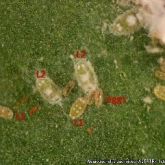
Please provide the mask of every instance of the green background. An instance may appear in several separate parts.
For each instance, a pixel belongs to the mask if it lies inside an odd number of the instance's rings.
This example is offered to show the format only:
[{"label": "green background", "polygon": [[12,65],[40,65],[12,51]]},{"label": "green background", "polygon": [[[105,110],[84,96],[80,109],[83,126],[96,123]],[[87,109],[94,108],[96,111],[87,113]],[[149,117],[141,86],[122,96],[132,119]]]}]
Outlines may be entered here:
[{"label": "green background", "polygon": [[[40,104],[41,108],[40,111],[28,120],[21,122],[14,120],[8,121],[0,118],[0,164],[9,165],[35,164],[76,165],[86,164],[87,159],[141,159],[145,158],[160,159],[165,158],[165,103],[155,98],[153,94],[153,88],[158,83],[165,84],[154,77],[154,69],[158,66],[157,59],[162,55],[151,55],[146,53],[144,47],[149,41],[146,31],[142,30],[135,34],[133,40],[128,37],[117,37],[111,34],[108,29],[104,31],[103,26],[104,22],[112,23],[116,16],[124,11],[118,8],[116,4],[111,1],[107,0],[78,1],[74,0],[33,0],[29,1],[17,0],[0,0],[0,7],[0,104],[10,107],[15,112],[22,112],[27,111],[33,106]],[[126,96],[129,102],[120,106],[104,105],[98,109],[94,106],[90,106],[87,111],[83,116],[86,123],[83,128],[74,127],[68,119],[62,112],[58,105],[52,106],[43,100],[38,93],[34,93],[33,88],[35,84],[34,72],[38,69],[46,68],[48,74],[61,88],[65,86],[69,80],[73,79],[73,63],[69,57],[73,53],[78,49],[86,49],[97,74],[100,86],[103,90],[105,96]],[[75,99],[84,95],[80,88],[76,87],[71,95],[63,101],[63,110],[68,113],[71,106]],[[27,103],[15,109],[14,106],[19,99],[24,96],[28,96],[30,98]],[[148,107],[142,101],[145,96],[150,96],[154,102]],[[94,127],[94,133],[90,136],[87,132],[87,128]],[[114,60],[118,61],[118,69],[115,68]]]}]

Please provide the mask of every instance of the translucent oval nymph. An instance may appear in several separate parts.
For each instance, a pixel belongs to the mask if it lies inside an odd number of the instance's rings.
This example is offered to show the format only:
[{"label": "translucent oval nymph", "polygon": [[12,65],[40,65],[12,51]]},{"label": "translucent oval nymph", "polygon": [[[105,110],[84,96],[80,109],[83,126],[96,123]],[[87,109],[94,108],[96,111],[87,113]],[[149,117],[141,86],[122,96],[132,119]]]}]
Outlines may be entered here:
[{"label": "translucent oval nymph", "polygon": [[39,92],[44,100],[45,100],[50,104],[55,105],[53,104],[57,104],[61,106],[62,104],[62,91],[59,86],[54,83],[53,80],[48,77],[44,77],[46,78],[36,78],[36,87]]}]

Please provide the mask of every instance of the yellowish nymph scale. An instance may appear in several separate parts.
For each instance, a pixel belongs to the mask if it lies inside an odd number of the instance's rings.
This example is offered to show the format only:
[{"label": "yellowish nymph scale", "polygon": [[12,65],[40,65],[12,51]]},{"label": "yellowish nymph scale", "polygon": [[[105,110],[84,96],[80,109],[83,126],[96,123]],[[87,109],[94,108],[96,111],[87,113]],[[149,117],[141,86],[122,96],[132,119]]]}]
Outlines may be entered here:
[{"label": "yellowish nymph scale", "polygon": [[87,105],[87,101],[85,97],[80,97],[82,98],[78,98],[72,105],[70,109],[70,114],[69,115],[73,120],[79,117],[85,112]]}]

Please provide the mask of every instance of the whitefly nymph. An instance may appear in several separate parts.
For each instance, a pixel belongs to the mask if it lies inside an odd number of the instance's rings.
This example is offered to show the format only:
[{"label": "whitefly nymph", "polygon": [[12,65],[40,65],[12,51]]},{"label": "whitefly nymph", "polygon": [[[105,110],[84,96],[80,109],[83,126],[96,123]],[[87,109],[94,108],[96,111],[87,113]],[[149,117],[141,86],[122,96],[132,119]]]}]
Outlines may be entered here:
[{"label": "whitefly nymph", "polygon": [[47,76],[44,78],[36,78],[36,88],[38,92],[39,90],[39,92],[44,100],[45,100],[50,104],[54,105],[57,104],[61,106],[62,106],[62,91],[59,86],[54,83],[52,79],[51,79]]},{"label": "whitefly nymph", "polygon": [[83,92],[87,94],[94,90],[96,90],[98,87],[98,81],[95,73],[91,63],[85,59],[81,58],[76,58],[72,56],[71,57],[74,63],[74,76],[77,81],[79,86],[83,91]]},{"label": "whitefly nymph", "polygon": [[92,96],[92,97],[94,101],[96,106],[99,107],[101,105],[102,105],[103,98],[103,94],[101,89],[99,87],[98,79],[93,67],[90,61],[85,58],[75,58],[72,54],[71,56],[72,61],[73,59],[74,65],[74,76],[78,83],[78,85],[83,91],[87,96]]}]

